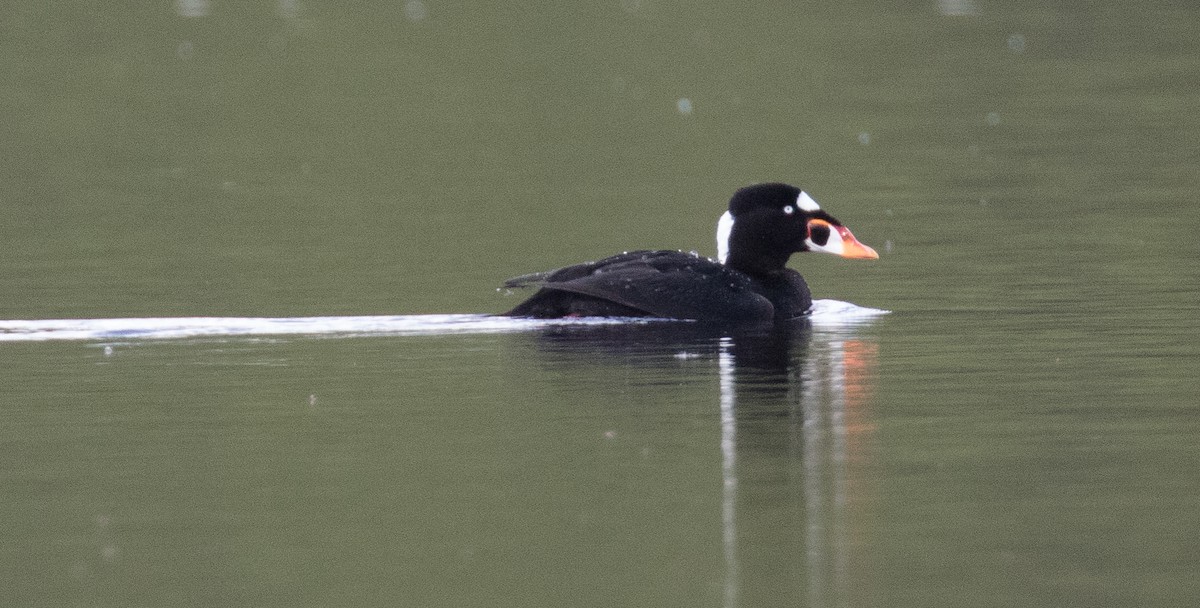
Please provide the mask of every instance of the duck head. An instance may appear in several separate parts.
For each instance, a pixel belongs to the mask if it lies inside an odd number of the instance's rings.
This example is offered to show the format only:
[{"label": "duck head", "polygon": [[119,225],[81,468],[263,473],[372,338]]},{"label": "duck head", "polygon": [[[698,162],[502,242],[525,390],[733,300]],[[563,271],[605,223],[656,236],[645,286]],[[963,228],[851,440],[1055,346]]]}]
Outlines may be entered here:
[{"label": "duck head", "polygon": [[782,272],[791,254],[808,251],[827,253],[847,258],[875,259],[879,257],[875,250],[858,241],[842,223],[821,209],[818,203],[799,187],[780,183],[767,183],[740,188],[730,200],[729,209],[719,218],[717,235],[718,258],[721,263],[750,274],[767,275]]}]

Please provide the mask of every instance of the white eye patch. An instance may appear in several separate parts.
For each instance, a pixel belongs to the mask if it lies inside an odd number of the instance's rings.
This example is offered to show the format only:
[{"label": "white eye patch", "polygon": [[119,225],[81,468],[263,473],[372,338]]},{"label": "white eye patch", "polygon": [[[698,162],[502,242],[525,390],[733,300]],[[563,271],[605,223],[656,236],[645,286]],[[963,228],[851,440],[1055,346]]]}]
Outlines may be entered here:
[{"label": "white eye patch", "polygon": [[809,211],[810,212],[820,210],[819,204],[805,192],[801,191],[797,198],[796,203],[799,208],[805,211]]}]

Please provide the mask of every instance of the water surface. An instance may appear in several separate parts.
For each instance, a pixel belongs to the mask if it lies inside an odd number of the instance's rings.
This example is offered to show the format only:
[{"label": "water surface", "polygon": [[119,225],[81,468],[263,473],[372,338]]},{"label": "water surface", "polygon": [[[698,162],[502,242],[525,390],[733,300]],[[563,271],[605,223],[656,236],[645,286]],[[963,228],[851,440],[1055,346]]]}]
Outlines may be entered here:
[{"label": "water surface", "polygon": [[[905,606],[1183,606],[1195,601],[1200,553],[1200,445],[1198,184],[1200,9],[1181,3],[1002,4],[977,0],[755,7],[637,2],[476,6],[415,2],[329,6],[297,1],[236,4],[184,1],[152,7],[16,2],[0,26],[0,161],[0,519],[0,593],[10,605]],[[712,255],[714,224],[734,188],[765,179],[797,182],[883,256],[873,264],[802,255],[793,259],[819,298],[893,312],[849,325],[800,324],[773,332],[713,332],[684,324],[489,324],[521,295],[495,291],[505,278],[639,248],[672,248]]]}]

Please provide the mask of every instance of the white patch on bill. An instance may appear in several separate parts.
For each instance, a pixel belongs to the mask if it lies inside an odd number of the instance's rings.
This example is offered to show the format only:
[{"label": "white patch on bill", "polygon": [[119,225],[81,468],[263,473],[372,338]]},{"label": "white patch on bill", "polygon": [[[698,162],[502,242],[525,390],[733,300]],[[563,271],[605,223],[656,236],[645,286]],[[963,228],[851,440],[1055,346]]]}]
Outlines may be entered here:
[{"label": "white patch on bill", "polygon": [[805,239],[805,244],[809,251],[828,253],[840,256],[844,254],[845,248],[843,239],[838,229],[831,227],[829,231],[830,233],[828,238],[824,244],[819,245],[810,238]]}]

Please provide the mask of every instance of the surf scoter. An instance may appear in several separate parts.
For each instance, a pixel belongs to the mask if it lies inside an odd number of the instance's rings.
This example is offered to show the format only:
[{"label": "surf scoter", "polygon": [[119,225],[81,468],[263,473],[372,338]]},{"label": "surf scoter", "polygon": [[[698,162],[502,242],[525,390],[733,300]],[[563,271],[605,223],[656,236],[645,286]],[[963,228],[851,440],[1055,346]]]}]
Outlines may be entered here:
[{"label": "surf scoter", "polygon": [[785,320],[807,315],[812,305],[811,293],[801,274],[785,267],[792,253],[810,251],[829,253],[848,258],[878,259],[876,251],[858,241],[838,220],[822,210],[814,199],[798,187],[780,183],[769,183],[745,187],[735,192],[717,225],[718,260],[711,260],[692,253],[668,250],[627,252],[599,260],[509,279],[504,286],[510,289],[537,285],[541,289],[503,316],[543,318],[582,317],[654,317],[732,323],[760,323]]}]

